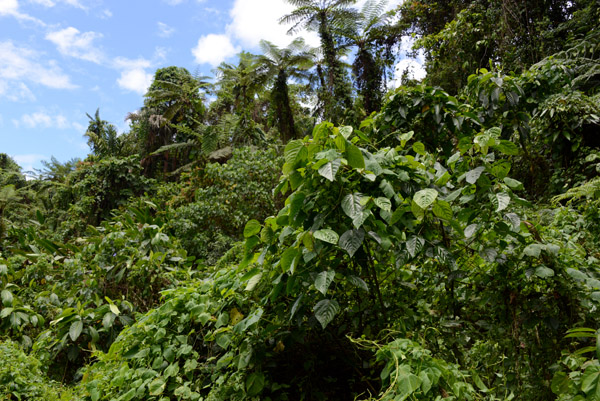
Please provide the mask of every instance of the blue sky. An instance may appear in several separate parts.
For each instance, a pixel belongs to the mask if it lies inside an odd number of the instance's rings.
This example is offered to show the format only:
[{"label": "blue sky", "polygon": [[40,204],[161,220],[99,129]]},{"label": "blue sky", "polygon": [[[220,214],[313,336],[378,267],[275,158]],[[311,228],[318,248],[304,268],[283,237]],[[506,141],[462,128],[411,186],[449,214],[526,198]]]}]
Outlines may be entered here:
[{"label": "blue sky", "polygon": [[[202,75],[212,75],[211,70],[224,60],[233,60],[241,50],[257,52],[259,39],[267,39],[281,46],[287,45],[293,38],[285,34],[287,28],[277,23],[277,19],[294,8],[282,0],[0,0],[0,152],[9,153],[25,170],[42,167],[40,162],[54,156],[63,162],[74,157],[84,158],[90,151],[83,136],[88,120],[86,113],[92,115],[100,107],[100,117],[116,125],[121,133],[128,129],[124,119],[128,112],[136,111],[143,103],[143,96],[157,68],[176,65]],[[304,32],[303,36],[313,46],[319,45],[316,34]],[[397,5],[401,0],[390,0],[389,7]]]}]

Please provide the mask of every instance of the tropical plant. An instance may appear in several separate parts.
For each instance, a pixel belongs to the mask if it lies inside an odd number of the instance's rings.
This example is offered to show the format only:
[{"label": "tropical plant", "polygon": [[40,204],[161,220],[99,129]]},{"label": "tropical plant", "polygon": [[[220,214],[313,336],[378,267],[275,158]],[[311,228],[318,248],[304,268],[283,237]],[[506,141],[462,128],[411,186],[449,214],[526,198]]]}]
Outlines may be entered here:
[{"label": "tropical plant", "polygon": [[293,33],[303,29],[317,31],[321,40],[321,45],[326,68],[325,73],[326,91],[323,95],[324,118],[335,123],[343,121],[345,110],[351,108],[351,90],[346,72],[343,65],[337,57],[337,49],[341,46],[336,41],[335,33],[340,31],[347,24],[356,18],[356,11],[348,7],[356,3],[356,0],[288,0],[286,1],[297,8],[290,13],[282,17],[280,23],[293,25],[287,33]]},{"label": "tropical plant", "polygon": [[280,133],[282,141],[286,143],[290,140],[296,138],[297,134],[288,86],[288,81],[290,78],[297,79],[303,79],[307,77],[306,72],[311,65],[311,57],[303,39],[296,39],[290,43],[287,47],[281,49],[275,45],[267,41],[261,41],[260,44],[263,55],[258,56],[258,62],[262,64],[264,72],[268,79],[273,81],[271,92],[271,106],[274,110],[274,117],[275,123]]}]

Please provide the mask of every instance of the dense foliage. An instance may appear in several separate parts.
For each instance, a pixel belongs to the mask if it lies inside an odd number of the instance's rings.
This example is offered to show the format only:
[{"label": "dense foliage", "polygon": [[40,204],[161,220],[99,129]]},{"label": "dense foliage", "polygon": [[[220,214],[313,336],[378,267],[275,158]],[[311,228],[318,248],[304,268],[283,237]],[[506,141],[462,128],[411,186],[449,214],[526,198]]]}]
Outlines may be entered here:
[{"label": "dense foliage", "polygon": [[[370,0],[358,11],[351,0],[288,0],[296,8],[281,21],[318,32],[322,48],[310,49],[299,38],[283,49],[263,41],[263,56],[242,52],[237,63],[219,65],[215,83],[177,66],[159,69],[139,111],[130,114],[131,131],[120,134],[95,111],[84,134],[92,152],[85,160],[47,161],[43,170],[25,174],[8,155],[0,153],[0,398],[31,400],[562,400],[600,400],[600,121],[598,3],[594,1],[503,1],[408,1],[386,14],[383,2]],[[390,68],[397,62],[399,44],[416,35],[414,51],[425,50],[427,77],[420,82],[403,79],[406,85],[388,90]],[[355,58],[348,66],[340,61],[343,54]]]}]

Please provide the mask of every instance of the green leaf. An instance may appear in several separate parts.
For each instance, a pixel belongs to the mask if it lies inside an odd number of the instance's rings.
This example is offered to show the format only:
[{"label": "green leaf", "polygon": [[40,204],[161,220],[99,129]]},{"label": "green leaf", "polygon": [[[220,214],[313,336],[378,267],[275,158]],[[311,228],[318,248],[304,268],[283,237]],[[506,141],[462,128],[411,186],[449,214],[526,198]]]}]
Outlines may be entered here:
[{"label": "green leaf", "polygon": [[2,302],[3,305],[6,306],[11,306],[13,301],[13,297],[12,293],[8,290],[7,291],[6,289],[1,291],[0,295]]},{"label": "green leaf", "polygon": [[535,271],[535,275],[541,278],[546,278],[553,277],[555,274],[553,270],[547,267],[542,265],[543,266],[538,266]]},{"label": "green leaf", "polygon": [[600,397],[600,366],[590,365],[586,369],[581,378],[581,388],[587,395],[591,395],[596,397]]},{"label": "green leaf", "polygon": [[433,203],[437,197],[439,193],[434,189],[428,188],[419,191],[414,195],[413,200],[421,209],[425,209]]},{"label": "green leaf", "polygon": [[353,131],[353,127],[351,126],[342,126],[344,127],[339,127],[339,133],[346,139],[348,139],[351,135]]},{"label": "green leaf", "polygon": [[500,160],[492,165],[491,170],[492,174],[496,177],[500,179],[504,179],[508,174],[511,168],[511,163],[507,160]]},{"label": "green leaf", "polygon": [[415,257],[422,249],[425,243],[424,239],[415,235],[408,240],[406,242],[406,246],[408,251],[411,256],[411,257]]},{"label": "green leaf", "polygon": [[421,379],[417,376],[411,373],[406,374],[401,374],[399,378],[397,383],[398,391],[401,395],[405,397],[411,394],[420,387],[421,383]]},{"label": "green leaf", "polygon": [[335,276],[335,272],[331,270],[327,270],[329,271],[324,271],[319,273],[316,278],[314,282],[315,288],[324,295],[325,295],[329,287],[333,281]]},{"label": "green leaf", "polygon": [[525,255],[537,258],[539,257],[542,249],[543,249],[543,245],[541,244],[534,243],[527,246],[523,251]]},{"label": "green leaf", "polygon": [[302,156],[302,150],[305,149],[304,143],[300,140],[291,140],[286,146],[284,150],[284,154],[285,162],[293,166]]},{"label": "green leaf", "polygon": [[415,142],[412,147],[413,151],[416,151],[414,152],[421,155],[425,155],[427,153],[424,144],[421,142]]},{"label": "green leaf", "polygon": [[568,393],[570,389],[572,382],[570,378],[563,372],[559,371],[555,373],[551,383],[551,389],[553,393],[558,395]]},{"label": "green leaf", "polygon": [[330,229],[322,229],[317,231],[313,233],[314,238],[318,239],[325,242],[336,245],[338,243],[339,239],[339,238],[338,234],[334,231]]},{"label": "green leaf", "polygon": [[507,184],[507,186],[513,190],[519,190],[523,189],[523,185],[520,181],[513,179],[509,177],[504,177],[503,181]]},{"label": "green leaf", "polygon": [[341,203],[342,208],[346,215],[352,219],[361,214],[363,207],[361,203],[362,195],[358,193],[353,193],[355,194],[350,194],[344,197]]},{"label": "green leaf", "polygon": [[376,205],[383,210],[390,212],[391,210],[391,201],[388,199],[384,197],[377,197],[379,198],[375,198],[374,201],[375,205]]},{"label": "green leaf", "polygon": [[262,273],[260,273],[254,276],[249,279],[245,288],[245,291],[252,291],[260,281],[262,277]]},{"label": "green leaf", "polygon": [[83,329],[83,322],[80,320],[75,320],[71,325],[69,331],[69,335],[72,341],[75,342],[80,335]]},{"label": "green leaf", "polygon": [[364,239],[364,231],[361,229],[347,230],[339,239],[339,246],[347,252],[351,258],[360,247]]},{"label": "green leaf", "polygon": [[589,278],[588,275],[581,271],[573,268],[567,268],[566,271],[573,279],[579,282],[583,282]]},{"label": "green leaf", "polygon": [[292,275],[299,260],[300,252],[296,247],[291,247],[284,251],[281,257],[281,265],[284,272],[291,271]]},{"label": "green leaf", "polygon": [[325,164],[318,169],[318,173],[322,176],[329,180],[333,182],[341,164],[341,160],[337,158],[337,160]]},{"label": "green leaf", "polygon": [[165,380],[161,377],[158,377],[153,380],[148,386],[149,395],[154,396],[156,396],[162,394],[165,388],[166,384]]},{"label": "green leaf", "polygon": [[506,140],[500,140],[498,144],[498,142],[493,146],[501,152],[507,155],[518,155],[519,153],[519,149],[517,145],[510,141]]},{"label": "green leaf", "polygon": [[504,216],[504,218],[510,222],[513,227],[513,230],[518,231],[520,228],[521,220],[519,216],[515,213],[509,213]]},{"label": "green leaf", "polygon": [[349,142],[347,142],[345,155],[349,166],[356,169],[365,168],[365,163],[364,158],[360,149],[353,144]]},{"label": "green leaf", "polygon": [[118,316],[120,315],[120,311],[118,307],[113,303],[109,303],[109,308],[111,312]]},{"label": "green leaf", "polygon": [[357,276],[351,275],[347,277],[347,280],[353,285],[363,290],[368,292],[369,291],[368,286],[364,280]]},{"label": "green leaf", "polygon": [[509,205],[510,201],[510,195],[504,192],[496,193],[497,205],[496,211],[498,212],[503,210]]},{"label": "green leaf", "polygon": [[470,238],[477,230],[478,226],[478,224],[471,224],[465,228],[464,233],[466,238]]},{"label": "green leaf", "polygon": [[414,131],[409,131],[409,132],[399,135],[398,138],[399,139],[401,143],[401,147],[404,148],[404,147],[409,140],[414,136]]},{"label": "green leaf", "polygon": [[475,184],[481,175],[485,170],[485,167],[480,166],[467,172],[465,177],[466,181],[470,184]]},{"label": "green leaf", "polygon": [[244,237],[247,238],[251,237],[258,234],[261,230],[261,225],[257,220],[253,219],[246,223],[243,233]]},{"label": "green leaf", "polygon": [[246,392],[248,396],[253,397],[259,394],[263,390],[264,386],[264,381],[265,379],[263,374],[259,372],[254,372],[246,377],[245,384]]},{"label": "green leaf", "polygon": [[316,318],[322,326],[324,330],[327,326],[333,319],[340,309],[338,302],[335,300],[324,299],[317,303],[314,308],[315,316]]},{"label": "green leaf", "polygon": [[353,218],[352,221],[353,224],[356,229],[360,228],[369,216],[371,216],[371,212],[367,210],[368,211],[363,211]]},{"label": "green leaf", "polygon": [[441,219],[446,220],[451,220],[453,217],[453,213],[452,208],[448,202],[441,200],[437,200],[434,205],[433,208],[433,212],[435,216]]}]

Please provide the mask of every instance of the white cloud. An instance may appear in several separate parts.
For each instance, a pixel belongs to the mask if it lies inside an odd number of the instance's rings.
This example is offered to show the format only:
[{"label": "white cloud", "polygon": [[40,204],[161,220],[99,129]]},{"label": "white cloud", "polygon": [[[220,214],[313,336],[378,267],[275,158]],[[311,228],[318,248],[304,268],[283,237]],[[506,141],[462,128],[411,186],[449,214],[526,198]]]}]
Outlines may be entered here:
[{"label": "white cloud", "polygon": [[40,20],[29,15],[19,12],[19,5],[17,0],[0,0],[0,17],[7,16],[11,16],[15,18],[20,21],[30,21],[42,26],[47,25]]},{"label": "white cloud", "polygon": [[390,85],[393,87],[397,87],[400,85],[401,77],[406,70],[408,78],[419,80],[421,80],[426,76],[426,72],[423,63],[422,59],[418,58],[404,58],[397,63],[395,67],[394,78]]},{"label": "white cloud", "polygon": [[223,34],[210,34],[202,36],[199,40],[196,47],[192,49],[192,54],[194,55],[196,62],[200,64],[207,63],[213,66],[213,67],[218,65],[226,59],[237,54],[241,50],[239,46],[234,46],[228,36]]},{"label": "white cloud", "polygon": [[21,82],[0,81],[0,95],[4,98],[14,102],[23,101],[35,101],[36,99],[35,95],[31,91],[25,83]]},{"label": "white cloud", "polygon": [[171,27],[163,22],[159,22],[157,23],[159,32],[158,34],[160,37],[167,38],[171,36],[175,31],[175,28]]},{"label": "white cloud", "polygon": [[45,7],[51,7],[55,6],[56,3],[54,1],[50,0],[30,0],[31,3],[37,4],[41,5]]},{"label": "white cloud", "polygon": [[81,32],[77,29],[73,27],[69,27],[58,31],[48,33],[45,38],[56,45],[60,53],[64,55],[89,61],[96,63],[100,63],[103,59],[103,55],[101,51],[94,47],[94,40],[102,37],[102,34],[94,32]]},{"label": "white cloud", "polygon": [[42,55],[35,51],[30,49],[17,47],[10,41],[0,42],[0,81],[2,81],[7,85],[18,88],[25,93],[29,90],[20,83],[29,82],[56,89],[71,89],[77,87],[70,80],[69,76],[63,73],[54,61],[43,61]]},{"label": "white cloud", "polygon": [[68,129],[74,127],[63,114],[59,114],[49,113],[45,111],[39,111],[29,114],[23,114],[19,120],[13,119],[13,123],[18,129],[22,126],[29,129],[40,128],[49,128]]},{"label": "white cloud", "polygon": [[39,164],[40,161],[48,159],[48,157],[44,155],[38,154],[22,154],[18,155],[10,155],[16,163],[20,165],[23,171],[34,171],[34,165]]},{"label": "white cloud", "polygon": [[17,0],[0,0],[0,15],[13,15],[18,13],[18,4]]},{"label": "white cloud", "polygon": [[[292,11],[296,8],[283,0],[235,0],[233,7],[230,11],[232,22],[226,27],[229,34],[237,39],[245,46],[252,47],[256,47],[262,38],[280,46],[286,46],[293,40],[292,36],[286,35],[290,26],[279,24],[279,19]],[[301,34],[309,45],[316,47],[320,42],[318,35],[314,32],[302,32]]]},{"label": "white cloud", "polygon": [[153,74],[147,72],[146,69],[151,67],[151,61],[142,58],[134,59],[130,59],[119,57],[114,60],[114,64],[116,68],[121,70],[121,74],[117,82],[120,87],[126,90],[135,92],[139,94],[144,94],[152,82],[153,78]]},{"label": "white cloud", "polygon": [[80,0],[29,0],[30,3],[38,4],[48,8],[56,6],[57,3],[63,3],[83,10],[87,10],[87,7],[82,4]]},{"label": "white cloud", "polygon": [[168,53],[171,50],[163,47],[156,47],[155,50],[154,55],[153,57],[155,61],[157,60],[163,62],[161,61],[165,61]]}]

